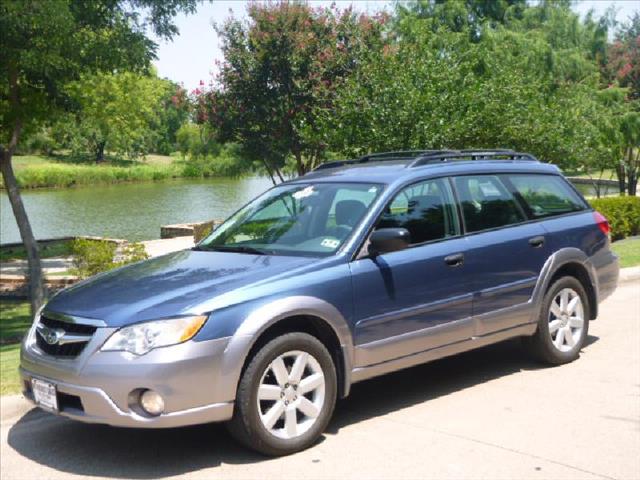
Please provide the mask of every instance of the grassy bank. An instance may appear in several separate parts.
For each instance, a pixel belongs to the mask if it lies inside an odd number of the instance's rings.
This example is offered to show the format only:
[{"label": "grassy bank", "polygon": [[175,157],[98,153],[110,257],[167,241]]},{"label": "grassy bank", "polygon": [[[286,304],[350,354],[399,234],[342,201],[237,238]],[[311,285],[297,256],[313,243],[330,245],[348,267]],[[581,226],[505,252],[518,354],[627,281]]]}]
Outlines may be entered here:
[{"label": "grassy bank", "polygon": [[19,357],[19,348],[21,339],[31,324],[31,320],[29,312],[29,304],[25,302],[12,301],[8,300],[0,300],[0,395],[17,393],[21,390],[20,381],[18,373]]},{"label": "grassy bank", "polygon": [[620,265],[622,268],[640,266],[640,238],[631,238],[625,240],[617,241],[612,244],[612,249],[620,258]]},{"label": "grassy bank", "polygon": [[[102,164],[91,163],[81,159],[73,159],[66,157],[46,157],[32,155],[28,156],[16,156],[14,160],[17,181],[21,188],[58,188],[82,185],[111,184],[125,182],[154,181],[182,177],[184,173],[184,166],[177,160],[172,157],[158,156],[149,156],[145,161],[135,162],[106,162]],[[0,178],[0,187],[4,186]]]}]

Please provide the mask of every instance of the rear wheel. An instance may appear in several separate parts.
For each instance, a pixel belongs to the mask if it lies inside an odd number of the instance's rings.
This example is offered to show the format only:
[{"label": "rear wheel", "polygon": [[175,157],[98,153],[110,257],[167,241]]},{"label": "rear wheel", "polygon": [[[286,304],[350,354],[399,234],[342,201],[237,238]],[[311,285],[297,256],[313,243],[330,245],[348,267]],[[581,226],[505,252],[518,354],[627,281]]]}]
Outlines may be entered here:
[{"label": "rear wheel", "polygon": [[524,341],[536,358],[550,364],[561,364],[570,362],[578,358],[581,349],[587,339],[590,314],[588,299],[584,287],[576,278],[567,276],[559,279],[553,283],[545,295],[536,333]]},{"label": "rear wheel", "polygon": [[300,332],[286,334],[275,339],[263,346],[252,359],[243,374],[238,389],[233,418],[228,429],[237,440],[258,452],[269,455],[285,455],[307,448],[319,438],[331,418],[336,400],[337,384],[335,367],[330,354],[321,342],[313,336]]}]

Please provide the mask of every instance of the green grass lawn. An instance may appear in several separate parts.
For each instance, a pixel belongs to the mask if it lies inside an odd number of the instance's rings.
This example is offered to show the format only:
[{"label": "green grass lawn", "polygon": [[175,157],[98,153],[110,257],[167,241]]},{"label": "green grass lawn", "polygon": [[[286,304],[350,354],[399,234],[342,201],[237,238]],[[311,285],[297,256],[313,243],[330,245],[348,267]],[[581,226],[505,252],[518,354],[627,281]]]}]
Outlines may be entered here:
[{"label": "green grass lawn", "polygon": [[629,239],[617,241],[612,244],[612,249],[620,258],[620,266],[624,268],[636,266],[640,266],[640,238],[635,238],[633,239]]},{"label": "green grass lawn", "polygon": [[20,378],[18,372],[20,343],[16,344],[0,345],[0,395],[18,394],[22,390],[20,382]]},{"label": "green grass lawn", "polygon": [[26,168],[40,166],[64,165],[117,166],[129,166],[141,164],[152,165],[167,165],[173,163],[175,159],[180,156],[176,154],[171,156],[167,155],[162,155],[150,154],[145,157],[135,161],[111,158],[108,155],[104,162],[98,165],[92,157],[85,156],[83,157],[74,157],[64,154],[49,157],[42,155],[14,155],[12,159],[12,163],[16,171]]},{"label": "green grass lawn", "polygon": [[0,395],[11,394],[18,393],[21,389],[20,381],[18,373],[20,341],[30,326],[32,322],[29,311],[29,306],[28,302],[8,300],[0,300]]},{"label": "green grass lawn", "polygon": [[[184,167],[176,156],[150,155],[138,161],[133,161],[109,158],[104,162],[97,165],[91,157],[83,157],[79,158],[61,155],[53,157],[35,155],[13,156],[13,162],[18,183],[22,188],[62,188],[83,185],[110,184],[123,182],[152,181],[184,177]],[[0,179],[0,188],[4,187]]]},{"label": "green grass lawn", "polygon": [[[53,243],[55,242],[40,243],[39,250],[41,258],[48,258],[69,256],[72,254],[71,243],[70,241],[62,241]],[[5,247],[0,248],[0,261],[5,261],[17,259],[23,260],[27,258],[26,251],[22,245],[11,247]]]}]

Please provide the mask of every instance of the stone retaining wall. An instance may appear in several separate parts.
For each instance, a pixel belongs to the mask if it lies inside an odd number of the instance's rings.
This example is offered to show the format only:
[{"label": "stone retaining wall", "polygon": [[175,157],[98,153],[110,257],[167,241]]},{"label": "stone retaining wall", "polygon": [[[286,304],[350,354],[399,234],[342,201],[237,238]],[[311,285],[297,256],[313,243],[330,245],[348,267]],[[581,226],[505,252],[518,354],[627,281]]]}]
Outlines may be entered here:
[{"label": "stone retaining wall", "polygon": [[207,221],[190,223],[176,224],[161,226],[160,237],[163,239],[187,236],[193,236],[196,243],[208,235],[213,229],[218,227],[223,222],[220,220],[211,220]]}]

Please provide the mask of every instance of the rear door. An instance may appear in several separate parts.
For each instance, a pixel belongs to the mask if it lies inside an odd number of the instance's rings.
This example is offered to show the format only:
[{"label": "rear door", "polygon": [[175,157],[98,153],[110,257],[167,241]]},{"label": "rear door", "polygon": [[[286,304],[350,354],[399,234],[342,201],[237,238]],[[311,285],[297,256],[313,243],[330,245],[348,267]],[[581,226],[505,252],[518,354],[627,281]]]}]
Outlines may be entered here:
[{"label": "rear door", "polygon": [[471,290],[466,263],[455,259],[464,255],[466,240],[461,237],[456,207],[448,179],[430,179],[404,188],[395,196],[377,222],[375,228],[401,227],[409,230],[412,244],[409,248],[376,256],[356,259],[349,265],[352,271],[356,325],[355,330],[356,355],[355,366],[371,365],[470,338],[474,332],[471,314]]},{"label": "rear door", "polygon": [[547,233],[539,222],[530,222],[522,204],[516,199],[508,179],[499,174],[456,176],[453,181],[461,209],[468,243],[465,255],[465,268],[473,283],[473,298],[472,307],[474,319],[475,335],[480,336],[529,322],[532,313],[531,296],[541,270],[549,254]]}]

